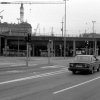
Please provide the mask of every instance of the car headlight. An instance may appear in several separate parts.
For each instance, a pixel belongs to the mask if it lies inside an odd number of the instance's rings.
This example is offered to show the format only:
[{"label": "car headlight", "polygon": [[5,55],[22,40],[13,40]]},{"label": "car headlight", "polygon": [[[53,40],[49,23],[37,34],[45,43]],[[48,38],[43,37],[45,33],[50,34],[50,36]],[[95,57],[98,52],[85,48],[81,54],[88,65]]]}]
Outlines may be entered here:
[{"label": "car headlight", "polygon": [[84,64],[84,67],[89,68],[89,64]]}]

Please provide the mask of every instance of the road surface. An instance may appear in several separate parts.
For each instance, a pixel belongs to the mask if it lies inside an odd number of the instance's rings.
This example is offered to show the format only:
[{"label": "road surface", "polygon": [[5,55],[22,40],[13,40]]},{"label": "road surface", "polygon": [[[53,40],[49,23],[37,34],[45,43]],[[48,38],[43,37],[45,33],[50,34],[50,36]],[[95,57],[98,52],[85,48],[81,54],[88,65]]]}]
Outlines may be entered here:
[{"label": "road surface", "polygon": [[13,71],[11,72],[1,73],[0,78],[0,100],[99,100],[100,98],[100,72],[95,73],[91,75],[92,74],[84,73],[86,74],[81,73],[74,75],[70,72],[68,71],[66,66],[56,65],[52,65],[54,66],[41,66],[37,68],[30,70],[26,70],[28,71],[23,70],[16,72]]}]

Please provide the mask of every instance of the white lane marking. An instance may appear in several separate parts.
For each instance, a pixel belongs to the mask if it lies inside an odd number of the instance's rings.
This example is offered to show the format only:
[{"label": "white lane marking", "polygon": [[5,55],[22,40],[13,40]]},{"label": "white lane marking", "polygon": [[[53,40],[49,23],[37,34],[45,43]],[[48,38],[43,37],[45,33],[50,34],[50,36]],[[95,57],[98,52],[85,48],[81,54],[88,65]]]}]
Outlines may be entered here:
[{"label": "white lane marking", "polygon": [[22,81],[26,80],[30,80],[36,78],[40,78],[41,77],[54,75],[63,73],[68,72],[67,68],[66,70],[55,71],[53,72],[41,74],[33,76],[26,77],[12,80],[1,82],[0,81],[0,85],[11,83]]},{"label": "white lane marking", "polygon": [[13,70],[11,71],[6,71],[6,73],[19,73],[24,71],[18,70]]},{"label": "white lane marking", "polygon": [[[14,64],[12,65],[10,66],[18,66],[27,65],[25,64]],[[29,66],[36,65],[38,64],[29,64]]]},{"label": "white lane marking", "polygon": [[11,70],[13,71],[8,71],[0,72],[0,75],[9,74],[15,73],[13,74],[18,73],[23,73],[25,71],[15,70]]},{"label": "white lane marking", "polygon": [[[9,63],[0,63],[0,65],[5,65],[14,66],[18,66],[27,65],[24,63],[13,63],[7,62]],[[30,63],[29,62],[29,66],[32,66],[33,64],[33,66],[38,64]]]},{"label": "white lane marking", "polygon": [[99,77],[97,77],[93,79],[83,82],[79,84],[75,85],[72,86],[64,89],[62,89],[58,91],[53,92],[53,94],[57,94],[68,90],[72,89],[85,84],[89,83],[98,79],[100,79],[100,75]]},{"label": "white lane marking", "polygon": [[13,64],[15,63],[0,63],[0,65],[8,65]]},{"label": "white lane marking", "polygon": [[53,66],[48,66],[40,67],[44,69],[53,68],[62,68],[66,66],[55,65]]},{"label": "white lane marking", "polygon": [[9,66],[17,66],[26,65],[24,64],[13,64],[11,65]]}]

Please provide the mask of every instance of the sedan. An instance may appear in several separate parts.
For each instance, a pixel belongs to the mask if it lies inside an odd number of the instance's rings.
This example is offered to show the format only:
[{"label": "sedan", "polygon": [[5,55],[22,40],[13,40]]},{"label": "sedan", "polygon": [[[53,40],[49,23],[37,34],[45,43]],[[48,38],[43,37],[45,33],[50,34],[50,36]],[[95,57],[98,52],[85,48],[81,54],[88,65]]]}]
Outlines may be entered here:
[{"label": "sedan", "polygon": [[100,70],[100,61],[96,56],[92,55],[77,55],[74,60],[73,62],[69,63],[69,68],[68,69],[70,72],[71,70],[73,74],[76,74],[76,72],[88,72],[92,74],[96,71],[99,72]]}]

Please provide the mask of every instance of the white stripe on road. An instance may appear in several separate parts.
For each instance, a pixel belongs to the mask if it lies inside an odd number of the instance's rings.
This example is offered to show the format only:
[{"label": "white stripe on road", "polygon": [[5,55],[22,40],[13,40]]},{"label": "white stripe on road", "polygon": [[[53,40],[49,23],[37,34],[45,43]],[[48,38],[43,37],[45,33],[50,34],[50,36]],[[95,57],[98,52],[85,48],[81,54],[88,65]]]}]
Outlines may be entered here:
[{"label": "white stripe on road", "polygon": [[20,73],[24,71],[19,70],[13,70],[11,71],[7,71],[4,73]]},{"label": "white stripe on road", "polygon": [[68,90],[72,89],[85,84],[89,83],[98,79],[100,79],[100,75],[99,77],[97,77],[93,79],[83,82],[79,84],[75,85],[72,86],[64,89],[62,89],[58,91],[53,92],[53,94],[57,94]]},{"label": "white stripe on road", "polygon": [[[20,66],[25,65],[27,64],[21,63],[0,63],[0,65],[4,65],[15,66]],[[29,63],[29,66],[36,65],[38,64]]]},{"label": "white stripe on road", "polygon": [[13,64],[15,63],[0,63],[0,65],[8,65]]},{"label": "white stripe on road", "polygon": [[[14,64],[12,65],[9,66],[18,66],[27,65],[25,64]],[[30,64],[28,65],[30,66],[34,65],[33,66],[38,64]]]},{"label": "white stripe on road", "polygon": [[11,64],[13,65],[9,65],[12,66],[21,66],[26,64]]},{"label": "white stripe on road", "polygon": [[17,73],[21,73],[25,71],[15,70],[11,70],[13,71],[8,71],[0,72],[0,75],[10,74],[15,73],[13,74]]},{"label": "white stripe on road", "polygon": [[18,79],[11,80],[2,82],[0,82],[0,85],[4,85],[5,84],[17,82],[22,81],[28,80],[36,78],[40,78],[41,77],[54,75],[63,73],[68,72],[67,68],[66,70],[62,70],[48,73],[46,73],[38,75],[26,77]]},{"label": "white stripe on road", "polygon": [[40,67],[44,69],[53,68],[64,68],[66,66],[55,65],[53,66],[48,66]]}]

